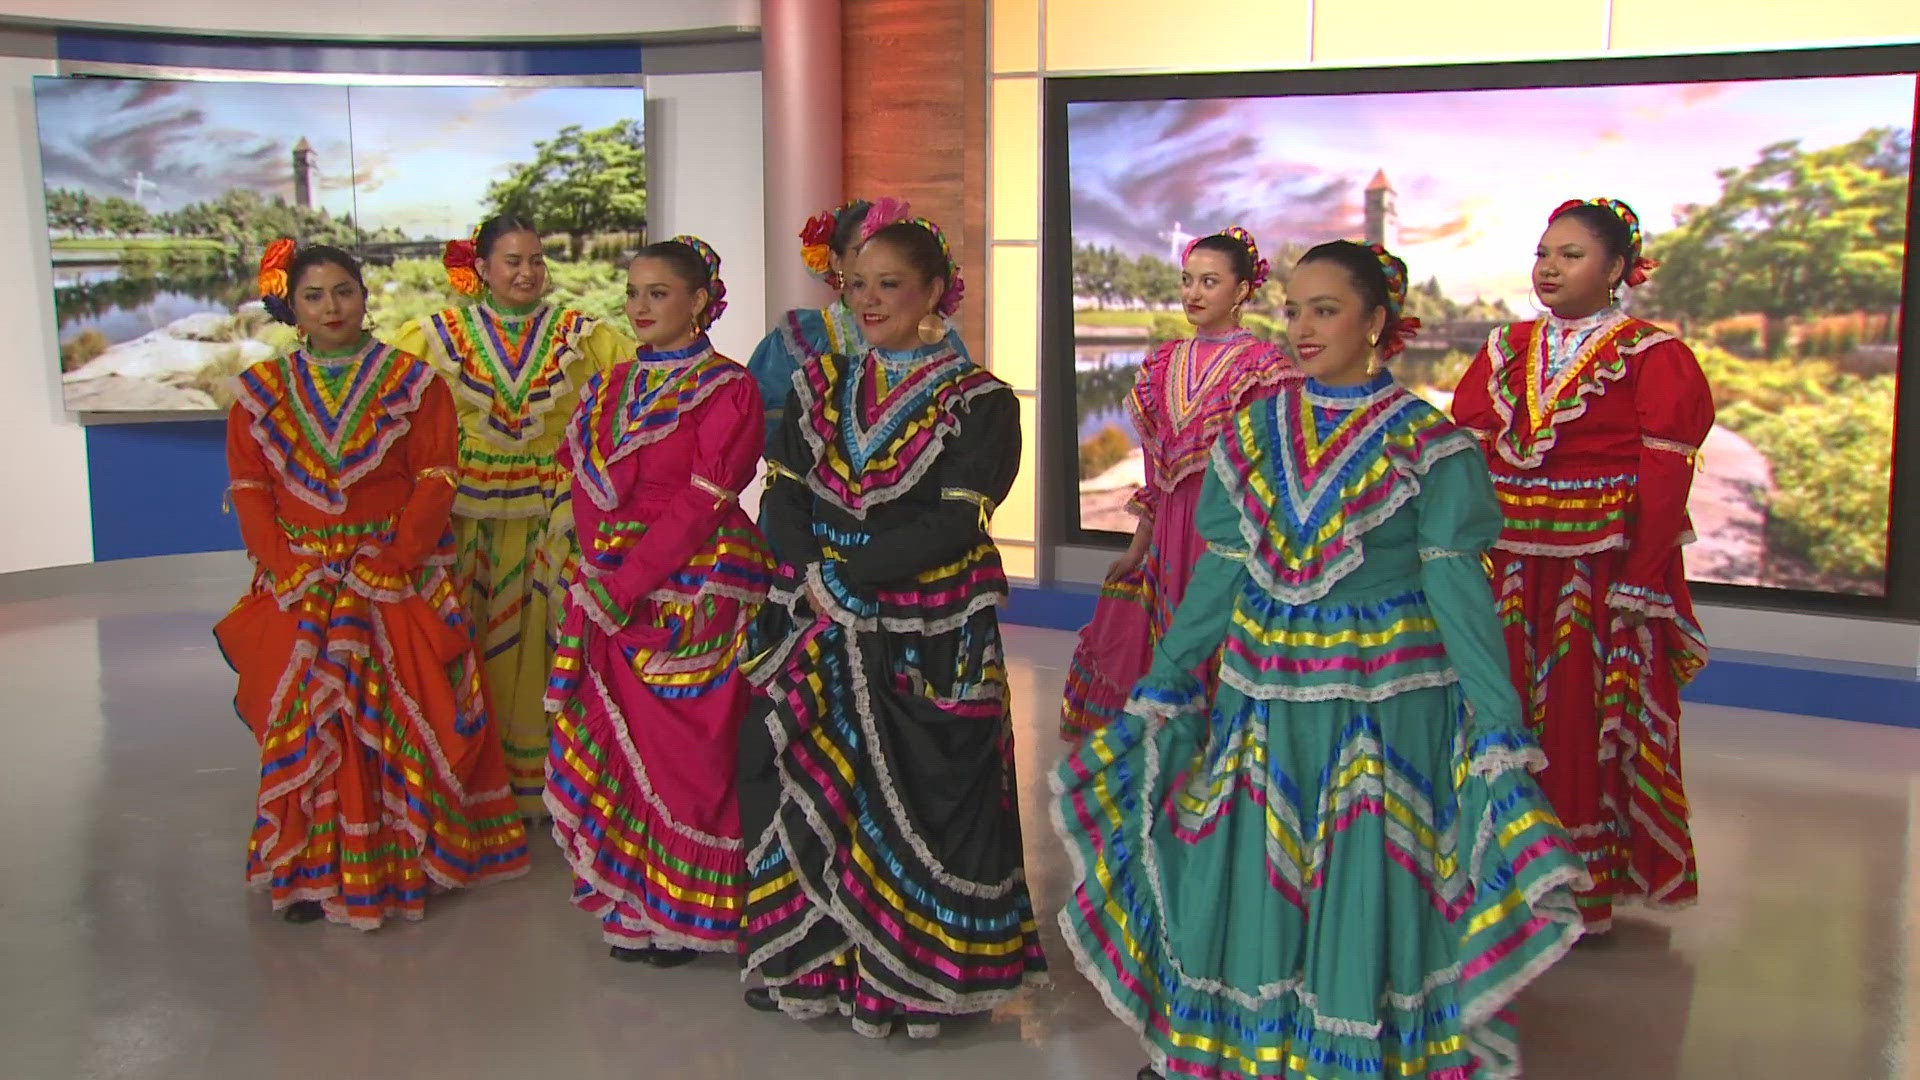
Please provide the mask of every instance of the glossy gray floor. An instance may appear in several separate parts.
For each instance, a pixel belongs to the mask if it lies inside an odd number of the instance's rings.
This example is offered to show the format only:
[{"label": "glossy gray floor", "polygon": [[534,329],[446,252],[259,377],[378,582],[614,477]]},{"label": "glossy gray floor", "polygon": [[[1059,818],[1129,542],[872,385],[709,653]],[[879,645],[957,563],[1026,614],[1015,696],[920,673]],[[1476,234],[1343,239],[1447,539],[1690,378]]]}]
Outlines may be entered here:
[{"label": "glossy gray floor", "polygon": [[[0,606],[0,682],[6,700],[0,795],[6,825],[0,888],[0,1078],[508,1078],[953,1078],[1130,1077],[1142,1059],[1133,1040],[1072,968],[1045,918],[1057,985],[929,1043],[860,1040],[836,1022],[806,1026],[746,1011],[732,965],[719,958],[664,973],[609,961],[590,920],[567,904],[567,877],[551,844],[539,844],[531,877],[432,902],[427,920],[366,934],[332,926],[286,926],[239,882],[253,786],[254,746],[230,710],[231,678],[207,634],[234,586],[201,584]],[[1913,828],[1920,732],[1701,706],[1687,714],[1687,759],[1706,900],[1673,916],[1627,915],[1613,939],[1577,950],[1521,999],[1529,1076],[1544,1078],[1873,1078],[1911,1075],[1920,836]],[[1066,862],[1045,823],[1044,770],[1059,754],[1051,731],[1071,636],[1017,628],[1009,634],[1023,742],[1020,758],[1035,896],[1050,916],[1065,892]]]}]

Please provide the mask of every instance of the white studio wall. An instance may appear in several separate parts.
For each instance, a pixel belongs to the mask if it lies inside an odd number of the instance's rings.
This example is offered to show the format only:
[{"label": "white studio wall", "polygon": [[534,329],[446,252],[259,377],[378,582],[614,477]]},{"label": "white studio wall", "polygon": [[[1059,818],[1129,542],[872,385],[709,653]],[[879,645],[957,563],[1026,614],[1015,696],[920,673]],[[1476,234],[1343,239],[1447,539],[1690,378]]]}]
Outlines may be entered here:
[{"label": "white studio wall", "polygon": [[7,524],[0,536],[0,574],[92,561],[93,548],[85,433],[78,421],[63,409],[54,357],[55,332],[31,78],[54,73],[50,35],[0,34],[0,260],[20,271],[12,288],[0,291],[0,324],[9,327],[7,357],[0,365],[0,506],[5,508]]},{"label": "white studio wall", "polygon": [[[763,130],[761,74],[757,71],[648,76],[647,82],[649,143],[661,149],[649,159],[656,163],[649,179],[651,235],[657,239],[687,232],[708,241],[720,255],[730,308],[710,333],[717,352],[744,364],[764,333],[766,270],[763,170]],[[757,517],[763,481],[758,477],[739,498],[748,515]],[[776,251],[774,259],[790,254]]]}]

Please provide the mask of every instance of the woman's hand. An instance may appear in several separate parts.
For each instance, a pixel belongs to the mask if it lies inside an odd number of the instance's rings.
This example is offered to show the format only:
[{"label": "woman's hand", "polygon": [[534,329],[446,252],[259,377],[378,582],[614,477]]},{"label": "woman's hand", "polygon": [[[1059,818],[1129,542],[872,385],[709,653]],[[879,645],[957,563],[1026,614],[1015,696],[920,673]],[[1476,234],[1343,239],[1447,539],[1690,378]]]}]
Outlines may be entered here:
[{"label": "woman's hand", "polygon": [[816,575],[808,574],[805,578],[805,596],[816,615],[825,616],[834,609],[834,604]]},{"label": "woman's hand", "polygon": [[1631,629],[1638,629],[1645,625],[1647,617],[1646,613],[1640,609],[1629,607],[1615,608],[1615,614],[1624,625]]},{"label": "woman's hand", "polygon": [[1106,583],[1111,584],[1133,573],[1142,564],[1151,545],[1151,523],[1143,520],[1138,527],[1126,551],[1111,563],[1105,578]]}]

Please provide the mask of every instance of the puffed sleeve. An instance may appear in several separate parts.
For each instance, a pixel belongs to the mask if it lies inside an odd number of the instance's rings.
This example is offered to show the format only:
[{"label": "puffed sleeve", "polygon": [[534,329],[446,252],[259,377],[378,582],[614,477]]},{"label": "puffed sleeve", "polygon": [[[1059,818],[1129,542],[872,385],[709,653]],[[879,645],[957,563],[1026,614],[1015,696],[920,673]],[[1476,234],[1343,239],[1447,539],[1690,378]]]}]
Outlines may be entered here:
[{"label": "puffed sleeve", "polygon": [[792,391],[792,376],[799,366],[799,359],[791,354],[780,326],[767,333],[753,351],[747,366],[760,395],[764,417],[764,444],[770,447],[774,444],[785,413],[788,398]]},{"label": "puffed sleeve", "polygon": [[942,495],[937,506],[907,522],[876,533],[867,544],[845,553],[843,563],[834,569],[847,587],[863,590],[911,580],[923,572],[955,562],[987,537],[987,517],[1005,498],[1018,474],[1022,440],[1017,401],[1011,390],[1001,388],[974,398],[962,416],[960,428],[942,448],[933,469]]},{"label": "puffed sleeve", "polygon": [[608,320],[594,320],[589,328],[579,337],[577,347],[589,362],[589,371],[596,374],[608,371],[615,365],[633,357],[637,351],[637,345]]},{"label": "puffed sleeve", "polygon": [[653,520],[613,573],[606,589],[622,613],[629,612],[677,571],[681,570],[712,537],[754,474],[762,450],[761,441],[754,436],[760,411],[757,392],[745,375],[725,381],[680,424],[693,424],[694,451],[691,472],[685,485]]},{"label": "puffed sleeve", "polygon": [[1170,343],[1160,346],[1139,368],[1129,394],[1128,404],[1144,456],[1145,483],[1129,499],[1126,509],[1146,523],[1154,521],[1161,495],[1154,478],[1164,475],[1161,404],[1164,400],[1163,384],[1173,348]]},{"label": "puffed sleeve", "polygon": [[1710,388],[1692,351],[1675,339],[1654,345],[1635,360],[1634,396],[1640,431],[1639,467],[1626,560],[1606,599],[1609,606],[1638,609],[1651,615],[1673,617],[1673,599],[1665,592],[1667,576],[1687,519],[1686,511],[1697,454],[1712,427],[1715,413]]},{"label": "puffed sleeve", "polygon": [[426,319],[415,319],[404,324],[385,339],[385,343],[397,351],[421,358],[428,356],[429,340]]},{"label": "puffed sleeve", "polygon": [[775,439],[764,448],[768,465],[767,482],[762,498],[762,528],[776,560],[797,573],[822,560],[822,551],[813,530],[813,494],[806,481],[816,465],[815,457],[802,432],[803,412],[796,393],[789,392]]},{"label": "puffed sleeve", "polygon": [[[1501,423],[1493,407],[1490,389],[1492,362],[1489,346],[1482,345],[1455,387],[1449,411],[1455,424],[1472,432],[1485,444],[1489,442]],[[1503,328],[1494,333],[1505,332]]]},{"label": "puffed sleeve", "polygon": [[296,571],[297,560],[286,535],[279,526],[276,495],[277,479],[252,432],[253,416],[241,405],[230,408],[227,424],[227,458],[230,472],[229,501],[237,517],[244,547],[253,560],[277,580],[283,580]]},{"label": "puffed sleeve", "polygon": [[451,393],[444,381],[434,376],[428,386],[401,445],[413,489],[397,520],[394,539],[383,555],[390,568],[408,573],[419,568],[438,546],[447,529],[458,483],[458,427]]},{"label": "puffed sleeve", "polygon": [[1195,510],[1195,526],[1206,546],[1195,563],[1193,575],[1168,628],[1154,649],[1150,666],[1139,687],[1162,699],[1189,700],[1203,690],[1194,672],[1224,643],[1238,595],[1246,583],[1249,549],[1241,530],[1241,513],[1219,472],[1224,456],[1217,442]]},{"label": "puffed sleeve", "polygon": [[1483,557],[1500,535],[1503,517],[1483,455],[1477,448],[1466,448],[1434,461],[1413,504],[1422,582],[1449,661],[1474,712],[1476,732],[1519,730],[1523,719],[1520,702],[1512,682],[1505,643]]}]

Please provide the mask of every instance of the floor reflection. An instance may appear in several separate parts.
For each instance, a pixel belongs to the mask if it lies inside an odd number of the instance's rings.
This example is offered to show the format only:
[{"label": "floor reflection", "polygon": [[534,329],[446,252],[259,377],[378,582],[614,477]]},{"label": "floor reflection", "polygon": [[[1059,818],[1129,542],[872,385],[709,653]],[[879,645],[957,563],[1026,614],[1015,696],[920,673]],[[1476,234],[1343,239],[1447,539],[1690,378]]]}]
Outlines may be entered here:
[{"label": "floor reflection", "polygon": [[[1065,897],[1067,866],[1047,823],[1046,772],[1060,755],[1054,731],[1071,635],[1013,627],[1008,633],[1030,872],[1057,983],[929,1045],[857,1040],[838,1023],[799,1026],[745,1011],[730,962],[711,958],[678,972],[638,969],[607,960],[591,919],[570,908],[561,860],[543,842],[529,878],[431,902],[427,920],[366,935],[324,926],[289,928],[240,883],[252,792],[253,746],[231,711],[232,680],[207,631],[231,598],[227,586],[186,585],[135,593],[0,606],[0,673],[9,692],[8,752],[0,769],[0,808],[12,826],[0,888],[1,1040],[8,1077],[512,1076],[735,1078],[1131,1077],[1139,1048],[1072,969],[1049,916]],[[1528,1075],[1548,1078],[1905,1077],[1908,1040],[1912,775],[1920,762],[1920,732],[1699,706],[1687,714],[1687,762],[1701,856],[1703,902],[1682,912],[1624,912],[1614,936],[1578,950],[1536,984],[1519,1003]]]}]

